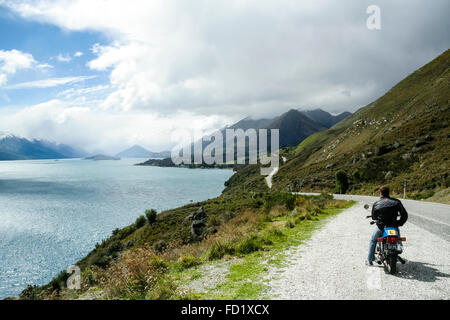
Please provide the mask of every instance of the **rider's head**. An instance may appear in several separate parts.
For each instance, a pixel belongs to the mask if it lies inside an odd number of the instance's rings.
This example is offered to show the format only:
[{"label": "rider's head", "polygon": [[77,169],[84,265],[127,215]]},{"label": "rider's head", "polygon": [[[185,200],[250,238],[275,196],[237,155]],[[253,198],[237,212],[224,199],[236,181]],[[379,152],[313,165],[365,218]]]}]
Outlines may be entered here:
[{"label": "rider's head", "polygon": [[388,186],[382,186],[379,188],[380,196],[383,197],[389,197],[389,193],[390,191]]}]

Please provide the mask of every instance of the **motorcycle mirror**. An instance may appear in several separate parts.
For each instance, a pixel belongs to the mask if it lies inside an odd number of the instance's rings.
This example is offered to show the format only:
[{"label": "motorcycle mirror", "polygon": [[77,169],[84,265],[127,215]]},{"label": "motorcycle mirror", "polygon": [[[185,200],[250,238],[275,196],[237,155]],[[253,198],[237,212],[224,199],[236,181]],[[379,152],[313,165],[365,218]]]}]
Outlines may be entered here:
[{"label": "motorcycle mirror", "polygon": [[364,207],[366,210],[369,209],[369,205],[367,204],[365,204]]}]

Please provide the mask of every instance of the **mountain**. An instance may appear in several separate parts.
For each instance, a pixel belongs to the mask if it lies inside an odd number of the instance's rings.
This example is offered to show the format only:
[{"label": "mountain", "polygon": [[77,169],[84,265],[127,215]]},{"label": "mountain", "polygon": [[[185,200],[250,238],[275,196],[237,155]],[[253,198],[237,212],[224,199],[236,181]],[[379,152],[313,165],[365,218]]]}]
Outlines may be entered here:
[{"label": "mountain", "polygon": [[92,160],[96,161],[107,160],[120,160],[120,158],[118,157],[114,157],[101,154],[97,154],[99,155],[96,155],[84,158],[84,160]]},{"label": "mountain", "polygon": [[[220,132],[223,138],[223,143],[224,151],[227,145],[233,145],[233,140],[226,138],[226,129],[240,129],[244,130],[253,129],[279,129],[279,144],[280,148],[291,147],[297,145],[306,138],[315,133],[326,130],[328,127],[317,122],[310,117],[317,115],[319,110],[321,111],[322,119],[326,119],[327,124],[338,121],[344,118],[351,113],[345,112],[336,117],[320,109],[313,110],[309,113],[311,116],[306,116],[305,111],[301,111],[292,109],[275,118],[254,119],[247,117],[226,128],[221,129]],[[167,166],[170,161],[170,153],[161,161],[147,161],[141,165]],[[211,143],[207,139],[202,142],[202,151]],[[194,156],[194,144],[191,144],[191,152],[193,158]],[[249,149],[246,144],[246,155],[248,155]],[[268,138],[268,144],[270,149],[270,138]],[[226,161],[224,152],[224,163]],[[237,156],[235,150],[235,160]],[[207,165],[205,167],[211,167]]]},{"label": "mountain", "polygon": [[127,158],[165,158],[170,157],[171,151],[153,152],[148,150],[138,145],[135,145],[131,147],[117,154],[116,153],[116,157]]},{"label": "mountain", "polygon": [[316,122],[317,123],[325,127],[330,128],[341,121],[347,117],[351,115],[351,113],[349,112],[343,112],[335,116],[319,108],[313,110],[299,111],[301,112],[309,118]]},{"label": "mountain", "polygon": [[340,121],[352,113],[344,112],[336,116],[331,115],[331,114],[320,109],[301,111],[292,109],[275,118],[263,119],[257,119],[255,120],[249,117],[243,119],[227,128],[236,129],[241,129],[246,130],[251,128],[258,129],[280,129],[280,147],[282,148],[296,145],[312,134],[321,131],[323,131]]},{"label": "mountain", "polygon": [[321,131],[326,130],[327,128],[316,122],[302,113],[297,110],[292,109],[278,117],[274,118],[265,128],[270,129],[279,129],[280,148],[294,146],[298,144],[306,138],[312,134]]},{"label": "mountain", "polygon": [[328,130],[317,133],[309,137],[285,155],[288,160],[273,178],[273,188],[281,190],[299,190],[333,191],[335,183],[334,175],[339,170],[344,171],[348,177],[351,192],[371,194],[382,184],[389,184],[396,194],[402,194],[403,180],[407,179],[407,191],[424,194],[431,194],[437,190],[450,187],[450,131],[449,127],[450,115],[449,103],[450,97],[449,75],[450,65],[450,49],[437,58],[413,73],[392,88],[382,97],[359,110]]},{"label": "mountain", "polygon": [[0,132],[0,160],[14,160],[37,159],[51,159],[74,158],[84,157],[87,154],[83,151],[64,144],[60,144],[44,140],[39,140],[35,139],[31,140],[11,134]]},{"label": "mountain", "polygon": [[138,145],[135,145],[123,151],[116,154],[116,157],[129,158],[144,158],[149,157],[150,153],[151,152],[142,147]]}]

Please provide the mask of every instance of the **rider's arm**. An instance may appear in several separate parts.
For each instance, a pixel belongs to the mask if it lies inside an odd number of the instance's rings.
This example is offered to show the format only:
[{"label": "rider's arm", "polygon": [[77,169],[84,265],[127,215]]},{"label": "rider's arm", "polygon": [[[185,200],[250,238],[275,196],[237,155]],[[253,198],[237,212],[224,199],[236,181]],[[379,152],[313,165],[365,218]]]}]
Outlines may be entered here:
[{"label": "rider's arm", "polygon": [[400,201],[399,202],[398,200],[399,204],[400,220],[398,221],[398,225],[401,226],[406,222],[408,218],[408,214],[406,210]]},{"label": "rider's arm", "polygon": [[378,219],[377,217],[377,213],[375,209],[375,205],[372,206],[371,216],[372,220],[376,220]]}]

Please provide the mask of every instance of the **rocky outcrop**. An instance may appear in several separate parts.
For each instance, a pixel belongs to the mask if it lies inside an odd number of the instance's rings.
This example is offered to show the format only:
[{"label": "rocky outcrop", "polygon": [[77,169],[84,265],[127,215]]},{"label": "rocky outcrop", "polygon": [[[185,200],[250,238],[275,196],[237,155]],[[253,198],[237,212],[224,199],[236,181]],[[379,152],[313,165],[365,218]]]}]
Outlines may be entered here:
[{"label": "rocky outcrop", "polygon": [[183,221],[188,222],[192,221],[191,223],[190,232],[193,237],[196,238],[200,237],[204,232],[206,227],[207,216],[203,208],[204,207],[199,207],[196,211],[188,215]]}]

